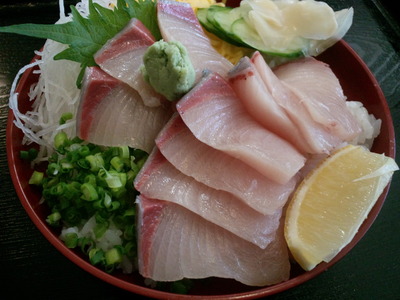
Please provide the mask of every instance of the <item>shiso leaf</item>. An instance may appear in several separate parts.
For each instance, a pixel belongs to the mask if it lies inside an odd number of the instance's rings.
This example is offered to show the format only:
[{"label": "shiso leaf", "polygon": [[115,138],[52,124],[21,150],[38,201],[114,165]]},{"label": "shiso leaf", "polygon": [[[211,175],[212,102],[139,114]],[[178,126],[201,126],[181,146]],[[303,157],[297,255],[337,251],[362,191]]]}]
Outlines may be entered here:
[{"label": "shiso leaf", "polygon": [[130,19],[135,18],[139,19],[150,31],[157,40],[162,38],[157,24],[156,11],[156,1],[148,0],[117,0],[117,6],[111,9],[102,6],[89,0],[89,16],[83,17],[73,5],[71,7],[72,21],[61,24],[19,24],[8,26],[0,27],[0,32],[7,33],[11,33],[53,40],[69,46],[67,49],[55,55],[54,60],[64,59],[74,61],[81,64],[81,72],[76,82],[79,88],[85,68],[89,66],[96,66],[94,59],[94,55],[109,39],[113,37],[126,26]]}]

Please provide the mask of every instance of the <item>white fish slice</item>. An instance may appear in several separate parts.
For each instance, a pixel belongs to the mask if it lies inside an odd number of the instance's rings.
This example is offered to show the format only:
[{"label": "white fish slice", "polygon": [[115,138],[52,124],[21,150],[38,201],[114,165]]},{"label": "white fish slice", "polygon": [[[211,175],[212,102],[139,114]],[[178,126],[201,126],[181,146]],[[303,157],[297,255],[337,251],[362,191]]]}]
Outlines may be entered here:
[{"label": "white fish slice", "polygon": [[196,137],[201,141],[214,148],[222,151],[242,161],[252,167],[271,180],[281,184],[287,183],[299,170],[304,165],[305,157],[301,154],[289,143],[263,127],[250,116],[227,81],[217,74],[211,73],[205,77],[188,93],[177,103],[177,109],[184,122]]},{"label": "white fish slice", "polygon": [[156,140],[156,145],[165,158],[176,168],[183,173],[210,187],[228,192],[232,194],[257,211],[263,214],[273,214],[284,206],[289,196],[295,188],[296,182],[296,178],[291,179],[288,183],[283,185],[275,183],[241,161],[221,151],[215,149],[199,141],[186,126],[178,114],[174,114],[157,137]]},{"label": "white fish slice", "polygon": [[348,109],[346,105],[346,98],[338,79],[328,65],[311,57],[306,57],[282,65],[273,70],[276,76],[285,83],[300,100],[307,110],[314,121],[322,125],[331,133],[343,141],[349,141],[353,139],[361,133],[361,129],[357,121]]},{"label": "white fish slice", "polygon": [[246,108],[250,115],[267,129],[288,141],[303,153],[310,153],[311,149],[307,142],[302,135],[299,129],[286,113],[286,111],[278,104],[276,100],[271,94],[264,82],[258,70],[252,62],[249,57],[245,56],[238,63],[228,74],[228,79],[230,84],[243,104]]},{"label": "white fish slice", "polygon": [[184,278],[204,278],[214,276],[224,278],[231,278],[250,286],[266,286],[284,281],[289,278],[290,266],[287,248],[284,240],[282,226],[277,231],[275,239],[264,250],[240,238],[191,212],[183,207],[167,201],[150,199],[140,195],[137,199],[139,210],[138,243],[139,271],[142,276],[158,281],[175,281]]},{"label": "white fish slice", "polygon": [[150,84],[145,81],[140,70],[143,63],[143,56],[149,46],[150,46],[156,41],[148,29],[138,20],[133,18],[120,33],[106,43],[94,56],[96,63],[106,72],[110,75],[126,83],[138,92],[147,106],[159,106],[162,102],[166,101],[164,97],[153,89]]},{"label": "white fish slice", "polygon": [[277,209],[273,215],[264,215],[252,209],[242,201],[227,192],[211,188],[180,172],[162,156],[156,146],[139,173],[135,179],[134,185],[136,189],[140,194],[150,198],[164,200],[176,203],[188,209],[207,220],[260,247],[264,248],[274,239],[276,230],[282,213],[282,209]]},{"label": "white fish slice", "polygon": [[221,76],[225,76],[233,66],[233,64],[216,51],[212,46],[209,39],[205,34],[190,4],[182,2],[174,1],[159,0],[157,3],[157,13],[159,26],[162,36],[165,41],[177,41],[183,44],[186,48],[196,73],[197,82],[201,77],[204,69],[219,73]]},{"label": "white fish slice", "polygon": [[172,114],[172,110],[161,106],[157,107],[149,107],[144,104],[139,94],[124,83],[112,77],[97,67],[87,68],[84,76],[77,116],[77,136],[86,141],[100,145],[109,146],[114,146],[127,145],[134,148],[139,148],[149,153],[155,145],[155,138]]},{"label": "white fish slice", "polygon": [[[261,54],[257,51],[252,55],[251,62],[257,70],[261,77],[265,85],[275,101],[286,113],[298,129],[300,131],[299,135],[308,145],[308,149],[307,153],[315,154],[328,153],[341,144],[343,140],[336,136],[321,124],[312,119],[310,114],[303,102],[287,85],[285,82],[280,80],[273,72],[263,58]],[[318,84],[318,82],[314,82],[314,86]],[[264,109],[268,109],[267,105]]]}]

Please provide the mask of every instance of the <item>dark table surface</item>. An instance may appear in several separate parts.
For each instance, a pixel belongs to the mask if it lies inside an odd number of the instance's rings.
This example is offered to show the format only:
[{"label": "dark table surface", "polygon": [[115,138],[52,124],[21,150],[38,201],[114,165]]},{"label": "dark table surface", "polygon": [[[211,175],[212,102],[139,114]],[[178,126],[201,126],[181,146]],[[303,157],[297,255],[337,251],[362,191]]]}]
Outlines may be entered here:
[{"label": "dark table surface", "polygon": [[[43,40],[0,33],[0,190],[0,299],[13,299],[25,297],[29,299],[127,299],[135,295],[104,282],[81,269],[66,258],[46,240],[32,222],[21,205],[14,189],[7,166],[6,143],[6,128],[8,109],[8,97],[13,78],[21,67],[29,62],[34,55],[33,51],[39,49],[43,44]],[[271,296],[272,299],[400,299],[400,195],[399,173],[395,173],[390,192],[378,217],[368,232],[349,254],[325,272],[313,279],[299,286],[282,293]],[[367,64],[377,79],[388,101],[398,139],[400,130],[400,31],[397,13],[392,7],[394,3],[366,0],[325,1],[335,8],[354,7],[355,13],[353,25],[345,39]],[[22,23],[54,23],[58,17],[58,3],[54,1],[0,1],[0,26]],[[69,4],[74,1],[64,1]]]}]

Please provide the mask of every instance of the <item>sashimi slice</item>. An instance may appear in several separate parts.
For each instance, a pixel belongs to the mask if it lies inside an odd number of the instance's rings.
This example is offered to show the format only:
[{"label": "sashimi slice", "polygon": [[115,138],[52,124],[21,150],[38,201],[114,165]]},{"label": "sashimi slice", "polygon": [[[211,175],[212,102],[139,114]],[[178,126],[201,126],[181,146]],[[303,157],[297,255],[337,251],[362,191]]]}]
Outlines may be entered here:
[{"label": "sashimi slice", "polygon": [[99,66],[110,75],[124,82],[136,90],[141,96],[145,104],[149,106],[157,106],[165,101],[164,97],[153,89],[150,84],[145,81],[143,77],[140,69],[143,62],[143,56],[148,47],[154,43],[155,39],[147,28],[137,19],[133,18],[120,33],[110,40],[95,54],[94,59]]},{"label": "sashimi slice", "polygon": [[196,77],[197,81],[201,78],[203,70],[209,70],[218,73],[224,77],[233,66],[233,64],[213,48],[209,39],[205,34],[190,4],[182,2],[174,1],[159,0],[157,4],[157,12],[159,26],[162,36],[165,41],[177,41],[183,44],[186,48],[196,73]]},{"label": "sashimi slice", "polygon": [[250,115],[267,129],[288,141],[303,153],[310,153],[311,149],[297,127],[288,116],[284,110],[278,105],[276,101],[267,88],[261,76],[249,57],[245,56],[238,63],[228,74],[228,80],[238,97],[246,108]]},{"label": "sashimi slice", "polygon": [[250,116],[227,81],[218,74],[210,73],[205,77],[177,103],[177,109],[183,120],[195,136],[201,141],[216,149],[223,151],[244,162],[258,171],[269,179],[281,184],[287,183],[299,170],[304,165],[305,157],[301,154],[289,143],[263,127]]},{"label": "sashimi slice", "polygon": [[155,138],[172,114],[172,110],[161,106],[157,107],[151,107],[145,106],[139,94],[124,83],[112,77],[103,71],[98,67],[88,67],[84,76],[77,116],[77,136],[86,141],[100,145],[109,146],[114,146],[127,145],[133,148],[141,149],[149,153],[155,145]]},{"label": "sashimi slice", "polygon": [[138,245],[139,271],[142,276],[158,281],[175,281],[184,278],[205,278],[214,276],[224,278],[231,278],[250,286],[266,286],[284,281],[289,278],[290,266],[287,248],[284,240],[282,226],[277,230],[275,239],[270,243],[266,249],[262,249],[240,238],[191,212],[183,207],[170,202],[152,199],[140,195],[137,199],[139,216],[138,231]]},{"label": "sashimi slice", "polygon": [[134,185],[137,191],[146,197],[168,201],[178,204],[188,209],[207,220],[264,249],[274,238],[282,213],[282,209],[278,209],[273,215],[264,215],[255,211],[243,202],[229,193],[209,187],[184,174],[179,171],[163,157],[159,150],[155,147],[144,165],[135,179]]},{"label": "sashimi slice", "polygon": [[248,205],[257,211],[263,214],[273,214],[284,206],[289,196],[295,188],[296,182],[296,178],[291,179],[288,183],[283,185],[275,183],[241,161],[221,151],[215,149],[199,141],[186,126],[178,114],[175,113],[156,138],[156,145],[165,158],[176,168],[183,173],[212,188],[222,190],[229,192],[242,200]]},{"label": "sashimi slice", "polygon": [[274,71],[278,78],[287,84],[287,85],[299,98],[310,114],[312,119],[323,126],[330,132],[345,141],[349,141],[356,137],[361,131],[361,129],[357,121],[346,106],[346,98],[338,79],[328,65],[311,57],[305,57],[279,66]]},{"label": "sashimi slice", "polygon": [[[258,51],[252,55],[251,61],[254,66],[260,75],[265,85],[275,101],[282,108],[299,130],[301,138],[309,144],[309,153],[313,154],[328,153],[341,144],[343,140],[336,136],[321,124],[313,120],[309,112],[301,99],[282,81],[275,75],[264,59]],[[263,103],[266,105],[265,109],[267,109],[267,104]]]}]

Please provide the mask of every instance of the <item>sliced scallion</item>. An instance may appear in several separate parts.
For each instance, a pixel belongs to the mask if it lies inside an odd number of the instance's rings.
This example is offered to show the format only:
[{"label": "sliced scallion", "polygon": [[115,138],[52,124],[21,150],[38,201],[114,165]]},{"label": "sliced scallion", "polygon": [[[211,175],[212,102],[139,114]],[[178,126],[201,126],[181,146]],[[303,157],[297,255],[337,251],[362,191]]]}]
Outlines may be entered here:
[{"label": "sliced scallion", "polygon": [[83,194],[81,198],[87,201],[93,201],[98,199],[98,195],[96,189],[92,184],[88,183],[83,183],[81,186],[81,190],[82,194]]},{"label": "sliced scallion", "polygon": [[44,177],[44,173],[35,170],[32,174],[29,180],[29,184],[36,185],[41,185]]}]

